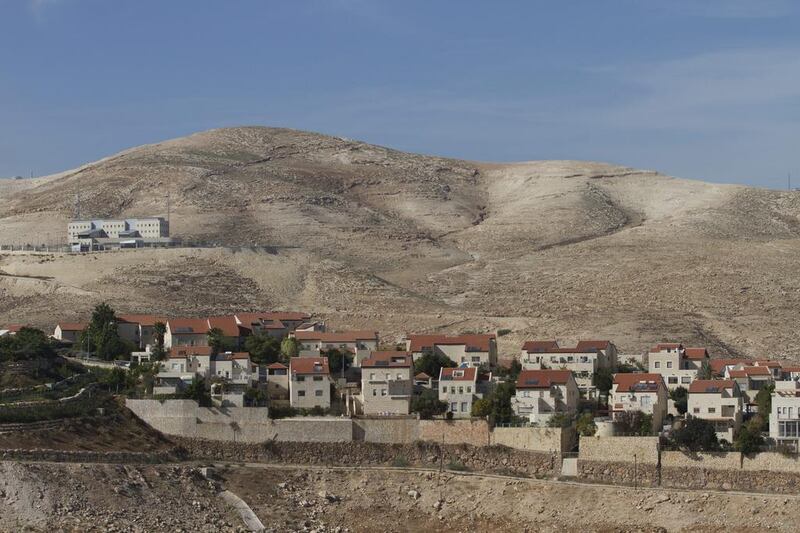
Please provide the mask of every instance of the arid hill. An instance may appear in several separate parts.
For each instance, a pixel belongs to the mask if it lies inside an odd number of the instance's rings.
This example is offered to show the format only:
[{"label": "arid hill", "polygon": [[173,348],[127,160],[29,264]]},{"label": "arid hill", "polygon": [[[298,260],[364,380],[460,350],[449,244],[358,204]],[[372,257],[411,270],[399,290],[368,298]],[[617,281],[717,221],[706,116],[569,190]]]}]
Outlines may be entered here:
[{"label": "arid hill", "polygon": [[78,193],[83,216],[164,215],[169,190],[173,234],[226,246],[217,248],[118,252],[80,256],[7,254],[0,257],[0,322],[30,322],[41,325],[87,315],[92,305],[104,299],[122,311],[196,314],[250,308],[296,308],[319,313],[337,328],[375,326],[389,336],[410,332],[511,329],[500,341],[503,353],[515,353],[524,338],[613,338],[624,352],[638,353],[657,340],[674,339],[708,346],[716,353],[800,359],[800,334],[795,322],[800,306],[800,194],[671,178],[657,173],[600,163],[564,161],[489,164],[409,154],[356,141],[291,130],[255,127],[214,130],[162,143],[135,148],[75,170],[35,180],[5,180],[0,186],[0,244],[62,240]]}]

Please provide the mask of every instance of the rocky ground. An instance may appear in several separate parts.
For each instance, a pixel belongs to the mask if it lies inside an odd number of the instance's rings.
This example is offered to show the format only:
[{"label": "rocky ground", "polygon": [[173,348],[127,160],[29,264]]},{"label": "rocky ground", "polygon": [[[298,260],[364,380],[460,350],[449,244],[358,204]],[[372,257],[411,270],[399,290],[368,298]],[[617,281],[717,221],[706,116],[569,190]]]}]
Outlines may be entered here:
[{"label": "rocky ground", "polygon": [[461,531],[549,531],[658,532],[696,531],[716,532],[795,531],[800,514],[797,497],[626,488],[572,484],[540,480],[500,478],[432,472],[423,473],[391,471],[232,467],[221,472],[225,486],[247,501],[262,521],[271,531],[356,531],[360,532]]}]

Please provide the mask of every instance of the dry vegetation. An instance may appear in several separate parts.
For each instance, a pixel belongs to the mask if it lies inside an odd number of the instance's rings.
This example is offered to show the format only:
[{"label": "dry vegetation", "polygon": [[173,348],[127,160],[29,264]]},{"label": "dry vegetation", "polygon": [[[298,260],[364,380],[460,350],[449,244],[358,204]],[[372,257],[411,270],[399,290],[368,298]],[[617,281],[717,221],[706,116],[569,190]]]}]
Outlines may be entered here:
[{"label": "dry vegetation", "polygon": [[165,214],[165,190],[171,190],[173,234],[227,244],[232,248],[130,252],[80,256],[4,254],[0,259],[0,322],[28,322],[51,327],[55,320],[85,317],[93,304],[106,299],[120,310],[194,314],[246,308],[297,308],[317,312],[338,328],[375,326],[390,336],[412,331],[512,330],[499,346],[505,354],[515,354],[522,339],[536,337],[610,337],[626,352],[638,352],[659,339],[677,339],[710,346],[718,356],[732,353],[800,360],[800,337],[793,320],[800,305],[800,270],[796,268],[800,242],[800,194],[704,183],[600,163],[549,161],[509,164],[487,164],[407,154],[354,141],[283,129],[238,128],[211,131],[128,151],[58,176],[0,184],[0,242],[31,242],[64,231],[76,192],[81,191],[84,213],[102,217]]}]

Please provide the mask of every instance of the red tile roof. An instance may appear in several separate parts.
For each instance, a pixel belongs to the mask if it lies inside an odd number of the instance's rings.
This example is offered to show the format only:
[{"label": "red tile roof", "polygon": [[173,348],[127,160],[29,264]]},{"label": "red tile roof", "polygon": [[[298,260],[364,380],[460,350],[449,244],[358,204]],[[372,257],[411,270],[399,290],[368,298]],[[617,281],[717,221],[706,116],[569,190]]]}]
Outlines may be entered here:
[{"label": "red tile roof", "polygon": [[298,312],[268,311],[261,312],[246,312],[236,313],[235,315],[241,323],[247,326],[255,322],[258,322],[262,320],[271,321],[305,321],[310,319],[312,316],[306,313]]},{"label": "red tile roof", "polygon": [[356,331],[334,332],[298,331],[294,334],[297,341],[318,341],[332,343],[336,342],[343,343],[351,343],[360,340],[376,340],[378,336],[378,331]]},{"label": "red tile roof", "polygon": [[548,389],[553,385],[563,385],[568,382],[572,374],[570,370],[522,370],[519,375],[516,387],[518,389]]},{"label": "red tile roof", "polygon": [[236,318],[232,315],[228,316],[223,316],[209,317],[208,321],[210,329],[220,329],[225,337],[237,337],[241,336],[241,332],[240,327],[236,321]]},{"label": "red tile roof", "polygon": [[88,327],[88,323],[77,323],[63,322],[59,322],[58,325],[62,331],[83,331]]},{"label": "red tile roof", "polygon": [[267,369],[288,369],[288,367],[282,363],[276,362],[266,366]]},{"label": "red tile roof", "polygon": [[172,334],[193,334],[206,335],[209,329],[208,320],[204,318],[170,318],[167,323],[169,329]]},{"label": "red tile roof", "polygon": [[709,357],[708,350],[704,347],[687,347],[684,352],[686,358],[694,360],[701,360]]},{"label": "red tile roof", "polygon": [[329,375],[329,366],[327,357],[295,357],[290,359],[290,373],[304,375],[308,374]]},{"label": "red tile roof", "polygon": [[728,375],[732,378],[742,378],[750,376],[771,376],[771,372],[768,368],[763,366],[759,367],[755,366],[748,366],[750,367],[745,367],[741,370],[731,370]]},{"label": "red tile roof", "polygon": [[153,315],[141,314],[122,314],[117,316],[118,321],[128,323],[138,324],[144,326],[153,326],[157,321],[166,324],[168,319],[165,317]]},{"label": "red tile roof", "polygon": [[756,360],[755,362],[755,366],[762,366],[772,368],[780,368],[782,367],[781,363],[777,361],[767,360]]},{"label": "red tile roof", "polygon": [[251,358],[248,352],[235,352],[231,353],[229,352],[225,353],[221,353],[215,356],[214,359],[215,361],[238,360],[242,360]]},{"label": "red tile roof", "polygon": [[440,381],[444,380],[449,381],[468,381],[475,382],[477,379],[477,368],[473,367],[465,368],[448,368],[442,367],[440,373]]},{"label": "red tile roof", "polygon": [[578,342],[576,348],[576,352],[581,353],[597,351],[606,350],[610,347],[612,341],[606,340],[584,340]]},{"label": "red tile roof", "polygon": [[409,335],[410,345],[410,351],[417,353],[421,352],[425,349],[433,348],[436,345],[464,345],[467,351],[477,351],[488,352],[490,349],[491,341],[496,338],[496,334],[467,334],[465,335],[452,336],[442,335]]},{"label": "red tile roof", "polygon": [[718,393],[724,389],[736,387],[735,381],[731,380],[695,380],[690,384],[689,391],[690,394],[707,393]]},{"label": "red tile roof", "polygon": [[683,348],[683,345],[680,343],[659,343],[650,349],[650,352],[660,352],[669,349],[676,349]]},{"label": "red tile roof", "polygon": [[173,346],[170,350],[170,357],[202,356],[210,356],[213,350],[211,346]]},{"label": "red tile roof", "polygon": [[424,372],[420,372],[413,377],[418,380],[428,380],[432,378],[426,373]]},{"label": "red tile roof", "polygon": [[528,353],[546,353],[559,348],[557,341],[553,340],[543,340],[537,341],[525,341],[522,347],[522,350]]},{"label": "red tile roof", "polygon": [[729,359],[712,359],[709,361],[709,365],[713,373],[720,375],[722,375],[726,366],[735,366],[741,364],[747,365],[752,363],[752,361],[745,359],[727,358]]},{"label": "red tile roof", "polygon": [[653,392],[659,389],[659,384],[663,384],[663,379],[660,374],[650,373],[618,373],[614,375],[614,384],[617,385],[616,392]]},{"label": "red tile roof", "polygon": [[407,368],[412,366],[413,360],[411,352],[403,351],[373,351],[368,358],[362,361],[361,368],[372,367],[402,367]]},{"label": "red tile roof", "polygon": [[17,333],[21,329],[24,327],[28,327],[27,325],[21,324],[10,324],[4,328],[0,328],[1,329],[5,329],[9,331],[10,332]]},{"label": "red tile roof", "polygon": [[799,373],[800,371],[800,366],[784,366],[786,367],[782,367],[783,372],[795,373]]}]

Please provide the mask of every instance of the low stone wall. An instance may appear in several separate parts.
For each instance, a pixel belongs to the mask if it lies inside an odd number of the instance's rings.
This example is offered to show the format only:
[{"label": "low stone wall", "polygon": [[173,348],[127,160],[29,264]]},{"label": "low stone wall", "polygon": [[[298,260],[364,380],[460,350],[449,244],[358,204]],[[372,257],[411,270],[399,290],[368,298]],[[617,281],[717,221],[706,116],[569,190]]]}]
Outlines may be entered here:
[{"label": "low stone wall", "polygon": [[578,478],[585,481],[616,485],[641,486],[655,487],[660,485],[660,475],[658,465],[650,463],[642,464],[630,462],[584,461],[579,458],[577,462]]},{"label": "low stone wall", "polygon": [[562,453],[571,450],[575,431],[571,428],[512,427],[495,427],[491,433],[491,445],[502,445],[523,450]]},{"label": "low stone wall", "polygon": [[386,444],[359,442],[347,443],[326,443],[312,442],[301,444],[275,441],[258,444],[235,443],[179,438],[174,440],[192,459],[226,462],[250,462],[347,466],[404,466],[437,468],[442,464],[445,469],[451,468],[490,473],[498,473],[531,477],[550,477],[560,474],[560,455],[520,451],[501,447],[477,447],[466,445],[441,445],[435,442],[418,442],[411,444]]},{"label": "low stone wall", "polygon": [[661,456],[661,474],[662,486],[701,489],[736,490],[759,492],[795,493],[800,489],[800,462],[797,458],[784,456],[778,453],[766,452],[748,456],[735,452],[707,453],[695,453],[675,451],[662,451]]},{"label": "low stone wall", "polygon": [[114,463],[130,464],[139,463],[159,463],[172,461],[181,458],[180,451],[152,453],[144,452],[123,452],[69,451],[42,449],[5,449],[0,452],[0,460],[7,461],[36,461],[59,462]]},{"label": "low stone wall", "polygon": [[385,443],[395,444],[396,443],[406,443],[420,440],[420,425],[418,418],[379,418],[357,418],[352,421],[353,427],[352,432],[354,441]]}]

